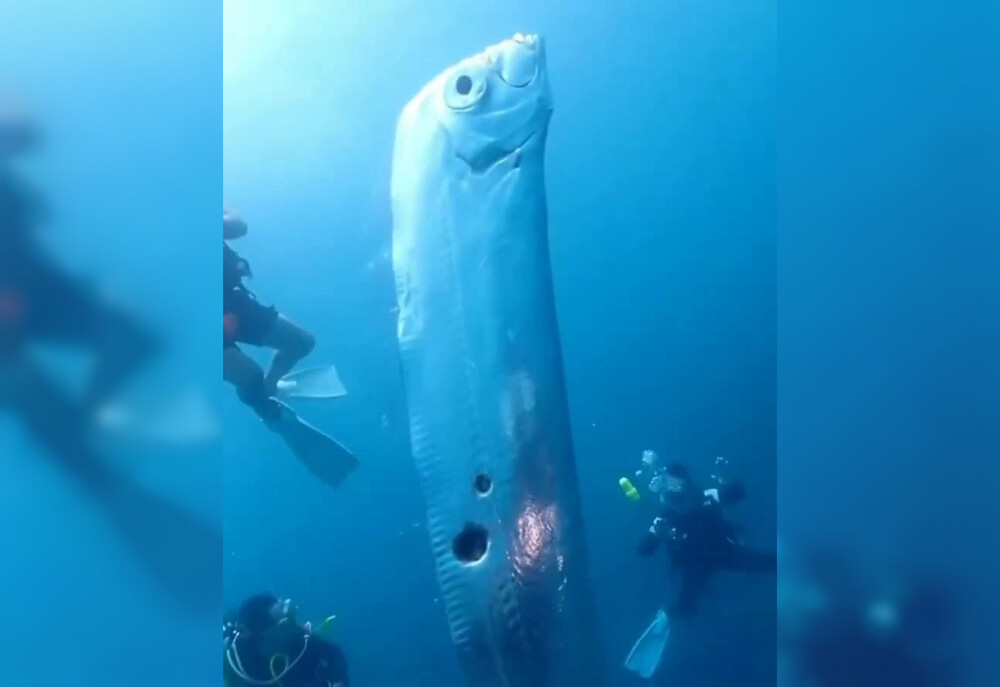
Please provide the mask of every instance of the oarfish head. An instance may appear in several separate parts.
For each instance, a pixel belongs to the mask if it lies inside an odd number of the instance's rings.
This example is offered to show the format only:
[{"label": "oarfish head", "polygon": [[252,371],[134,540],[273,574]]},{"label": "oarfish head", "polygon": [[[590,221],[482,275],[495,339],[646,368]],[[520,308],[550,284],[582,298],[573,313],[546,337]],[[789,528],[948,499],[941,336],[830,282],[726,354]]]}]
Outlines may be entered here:
[{"label": "oarfish head", "polygon": [[430,117],[445,136],[446,152],[463,161],[474,174],[482,174],[498,166],[518,168],[524,156],[536,157],[540,164],[552,105],[543,41],[539,36],[517,34],[512,38],[490,47],[448,69],[431,82],[408,106],[403,114],[403,122],[418,120],[425,125]]}]

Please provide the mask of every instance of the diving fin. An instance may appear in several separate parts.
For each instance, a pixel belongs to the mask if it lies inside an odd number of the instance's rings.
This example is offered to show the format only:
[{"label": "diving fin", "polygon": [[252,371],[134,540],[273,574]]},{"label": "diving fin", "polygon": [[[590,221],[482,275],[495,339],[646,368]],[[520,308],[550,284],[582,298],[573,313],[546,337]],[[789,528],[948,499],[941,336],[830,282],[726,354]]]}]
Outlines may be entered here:
[{"label": "diving fin", "polygon": [[278,381],[276,396],[283,399],[296,398],[330,399],[346,396],[347,392],[333,364],[309,368],[291,372]]},{"label": "diving fin", "polygon": [[625,661],[625,668],[643,678],[651,678],[656,671],[670,635],[670,619],[663,610],[659,610],[650,626],[643,633],[630,652]]},{"label": "diving fin", "polygon": [[279,401],[273,401],[281,405],[281,418],[268,424],[284,441],[294,454],[313,474],[324,482],[334,487],[339,487],[349,474],[359,466],[359,461],[352,453],[338,442],[302,419],[294,410]]}]

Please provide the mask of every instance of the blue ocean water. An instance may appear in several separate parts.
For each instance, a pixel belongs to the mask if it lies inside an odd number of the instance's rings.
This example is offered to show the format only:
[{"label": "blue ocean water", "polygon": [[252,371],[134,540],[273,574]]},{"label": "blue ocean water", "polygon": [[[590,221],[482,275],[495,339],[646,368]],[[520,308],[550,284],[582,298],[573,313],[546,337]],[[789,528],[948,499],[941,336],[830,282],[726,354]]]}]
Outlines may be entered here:
[{"label": "blue ocean water", "polygon": [[[35,117],[45,140],[38,153],[16,162],[46,207],[48,217],[37,236],[59,270],[93,293],[107,293],[165,344],[163,355],[137,385],[148,391],[197,390],[209,403],[221,401],[222,388],[213,383],[220,373],[217,338],[197,334],[218,329],[217,219],[220,177],[221,74],[216,66],[221,56],[221,19],[203,21],[203,3],[141,4],[108,0],[84,5],[58,2],[5,8],[0,37],[0,99],[13,101]],[[0,451],[6,473],[0,483],[0,545],[5,553],[0,579],[9,603],[4,635],[9,657],[4,682],[89,685],[128,684],[138,676],[149,685],[201,684],[210,673],[217,680],[218,654],[205,661],[204,647],[218,642],[217,610],[183,608],[156,580],[166,567],[208,570],[201,582],[205,600],[217,595],[221,567],[208,552],[158,540],[134,508],[87,492],[65,462],[46,450],[25,427],[5,391],[0,416]],[[221,440],[180,451],[158,444],[116,446],[99,454],[142,488],[200,518],[221,539]],[[53,383],[74,393],[81,387],[92,353],[83,348],[41,352]],[[161,546],[160,570],[154,571],[134,553],[128,529],[133,523],[146,552]],[[188,49],[173,52],[184,36]]]},{"label": "blue ocean water", "polygon": [[[224,602],[232,607],[248,594],[268,590],[295,599],[309,618],[338,614],[337,639],[347,652],[356,684],[461,684],[437,591],[415,472],[408,453],[405,407],[396,348],[388,188],[395,121],[400,109],[429,79],[451,64],[519,31],[545,36],[555,104],[547,158],[552,263],[599,621],[612,686],[638,684],[619,667],[628,649],[657,609],[664,593],[664,563],[639,560],[634,550],[653,513],[622,498],[616,480],[635,471],[643,448],[688,462],[696,474],[707,478],[716,456],[725,456],[748,487],[750,497],[737,513],[752,543],[771,547],[775,539],[775,442],[776,5],[771,2],[590,3],[584,8],[566,2],[481,4],[376,0],[364,3],[224,1],[223,109],[224,203],[247,218],[251,232],[233,246],[252,262],[255,292],[318,336],[310,363],[335,362],[350,394],[334,402],[301,402],[300,414],[355,450],[363,467],[336,493],[314,480],[230,393],[224,398]],[[678,634],[663,669],[663,684],[762,685],[774,683],[774,580],[719,578],[698,621]]]},{"label": "blue ocean water", "polygon": [[[23,430],[15,415],[2,415],[0,450],[13,478],[0,481],[2,540],[7,611],[24,623],[5,639],[17,662],[5,676],[11,682],[36,681],[42,665],[46,684],[125,685],[141,674],[145,685],[201,685],[218,670],[218,612],[263,589],[290,596],[315,620],[334,612],[356,684],[461,684],[439,599],[406,432],[405,408],[396,353],[388,188],[395,118],[406,101],[443,67],[519,31],[544,35],[556,101],[547,158],[552,259],[596,601],[610,685],[636,684],[620,667],[622,657],[663,600],[663,564],[640,561],[634,551],[652,512],[622,498],[616,480],[635,471],[643,448],[686,461],[703,478],[720,455],[748,485],[750,497],[737,513],[755,544],[769,545],[775,534],[775,322],[776,8],[774,3],[506,3],[499,5],[390,0],[356,3],[224,1],[222,17],[199,2],[141,4],[106,0],[82,6],[58,2],[5,14],[0,43],[0,80],[38,111],[48,137],[44,151],[26,164],[54,213],[43,240],[65,269],[105,288],[165,338],[165,354],[139,385],[172,391],[193,386],[221,409],[224,441],[189,450],[157,446],[108,453],[131,478],[224,531],[221,606],[194,618],[157,587],[125,543],[106,505],[89,500]],[[336,362],[350,394],[334,403],[300,403],[300,413],[356,450],[364,466],[336,493],[313,480],[219,381],[217,243],[220,176],[224,202],[248,218],[251,233],[236,246],[254,265],[253,289],[319,337],[311,362]],[[697,624],[675,636],[663,679],[704,684],[772,684],[774,673],[774,583],[735,577],[718,580]],[[88,360],[55,360],[71,387]],[[196,565],[191,552],[176,551],[177,566]]]},{"label": "blue ocean water", "polygon": [[[85,497],[10,413],[0,414],[0,539],[7,683],[216,685],[219,612],[248,593],[268,588],[295,597],[313,619],[333,611],[358,684],[460,684],[439,603],[404,431],[404,409],[394,353],[387,189],[393,120],[402,104],[439,69],[518,30],[545,34],[557,102],[548,159],[553,260],[598,610],[612,685],[637,683],[618,669],[624,652],[649,618],[662,581],[657,567],[640,563],[631,552],[648,514],[621,499],[614,480],[634,468],[643,447],[688,460],[702,473],[722,453],[751,487],[739,516],[756,544],[774,537],[775,348],[780,345],[781,526],[805,539],[834,528],[852,565],[873,550],[916,562],[944,563],[974,612],[963,638],[989,686],[995,684],[996,553],[983,544],[983,509],[995,504],[996,406],[996,219],[996,8],[966,2],[951,15],[934,3],[794,3],[781,6],[782,52],[777,56],[775,2],[509,3],[499,5],[381,0],[361,5],[283,2],[168,2],[46,0],[5,6],[0,24],[0,86],[39,110],[49,139],[43,155],[27,162],[55,213],[44,238],[69,272],[95,279],[167,335],[169,346],[146,388],[197,386],[225,411],[225,466],[217,443],[182,452],[157,446],[114,456],[131,476],[221,528],[225,515],[225,599],[194,620],[157,586],[121,537],[104,504]],[[312,481],[218,383],[218,197],[248,216],[253,232],[240,244],[260,274],[255,287],[322,338],[313,361],[335,360],[352,394],[335,405],[302,404],[302,413],[356,448],[366,465],[334,496]],[[698,626],[676,637],[663,684],[772,684],[773,587],[765,581],[720,580]],[[781,330],[774,337],[775,223],[780,224]],[[194,563],[182,546],[176,564]]]}]

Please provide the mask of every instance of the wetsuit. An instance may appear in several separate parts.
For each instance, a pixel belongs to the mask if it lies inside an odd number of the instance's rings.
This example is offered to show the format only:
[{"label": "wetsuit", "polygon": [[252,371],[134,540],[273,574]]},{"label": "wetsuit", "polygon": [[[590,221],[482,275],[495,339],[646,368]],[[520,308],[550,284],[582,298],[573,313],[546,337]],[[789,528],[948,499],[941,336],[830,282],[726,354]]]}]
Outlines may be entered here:
[{"label": "wetsuit", "polygon": [[[290,662],[301,656],[295,664],[280,680],[281,687],[330,687],[338,684],[349,687],[350,683],[346,658],[342,650],[334,643],[315,635],[308,635],[308,644],[304,645],[305,637],[304,631],[302,635],[294,632],[287,642],[287,646],[281,647],[281,657],[272,659],[274,653],[262,651],[258,643],[247,637],[239,637],[236,641],[240,663],[246,675],[256,681],[272,680],[272,670],[280,674]],[[235,673],[227,658],[223,665],[224,683],[225,687],[241,687],[251,684]]]},{"label": "wetsuit", "polygon": [[685,494],[668,500],[651,526],[639,546],[639,555],[646,557],[651,556],[662,547],[667,549],[674,569],[680,575],[680,589],[675,603],[667,609],[671,615],[693,615],[701,595],[713,575],[720,570],[776,574],[777,557],[775,552],[760,552],[749,549],[738,539],[736,527],[724,517],[723,506],[741,501],[745,491],[740,483],[734,482],[719,489],[716,496],[713,491],[692,487]]},{"label": "wetsuit", "polygon": [[252,276],[249,263],[228,246],[224,240],[223,283],[224,337],[224,349],[235,346],[239,342],[260,346],[273,328],[278,317],[278,309],[260,304],[253,293],[243,284],[243,279]]}]

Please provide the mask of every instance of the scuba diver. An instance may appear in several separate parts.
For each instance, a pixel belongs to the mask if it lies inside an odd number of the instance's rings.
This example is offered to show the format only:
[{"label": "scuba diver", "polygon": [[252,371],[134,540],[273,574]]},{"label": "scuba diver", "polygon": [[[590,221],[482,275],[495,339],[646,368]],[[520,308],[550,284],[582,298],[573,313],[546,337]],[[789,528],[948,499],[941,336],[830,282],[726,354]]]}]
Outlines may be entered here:
[{"label": "scuba diver", "polygon": [[350,683],[346,659],[343,652],[336,644],[321,635],[328,634],[335,617],[329,617],[315,630],[310,623],[298,624],[296,609],[288,599],[281,600],[270,594],[258,594],[245,600],[236,614],[223,624],[223,686],[230,687],[281,685],[279,687],[349,687]]},{"label": "scuba diver", "polygon": [[[42,140],[35,120],[6,107],[0,101],[0,406],[20,418],[30,435],[71,479],[102,507],[136,555],[153,575],[186,605],[203,608],[217,602],[218,588],[205,580],[217,580],[221,534],[179,508],[138,485],[102,458],[95,448],[100,410],[159,348],[153,336],[127,314],[112,306],[84,283],[66,274],[44,249],[36,234],[45,219],[41,200],[15,168],[15,157],[32,152]],[[55,343],[85,349],[97,358],[93,373],[81,397],[65,391],[40,364],[31,348],[36,343]]]},{"label": "scuba diver", "polygon": [[[334,367],[330,365],[292,372],[293,368],[315,348],[315,337],[285,317],[274,307],[261,304],[243,280],[254,278],[249,263],[227,244],[248,234],[247,223],[235,214],[223,211],[223,372],[224,380],[234,386],[241,401],[252,409],[268,428],[277,433],[306,467],[324,482],[336,488],[359,465],[356,457],[332,438],[305,422],[279,398],[335,398],[347,395]],[[272,349],[276,352],[267,371],[241,349],[239,343]]]},{"label": "scuba diver", "polygon": [[668,465],[651,480],[650,488],[661,496],[661,509],[638,548],[639,555],[648,558],[662,548],[667,550],[673,571],[680,579],[679,593],[673,603],[658,612],[653,622],[637,642],[626,660],[626,668],[645,678],[651,677],[656,670],[669,637],[672,619],[694,616],[698,603],[710,580],[717,572],[728,571],[777,574],[777,553],[751,550],[739,539],[738,528],[724,517],[723,507],[743,501],[745,489],[740,481],[722,482],[718,487],[705,489],[696,484],[683,464],[674,462]]},{"label": "scuba diver", "polygon": [[[246,223],[236,215],[223,212],[224,255],[223,270],[224,345],[224,373],[227,380],[235,386],[243,401],[266,419],[279,410],[266,401],[277,394],[279,383],[298,363],[312,352],[316,342],[313,336],[278,312],[276,308],[261,305],[254,294],[244,284],[242,280],[253,277],[249,263],[235,252],[226,242],[246,236],[248,229]],[[239,349],[237,342],[270,348],[276,351],[266,375],[257,363]]]}]

